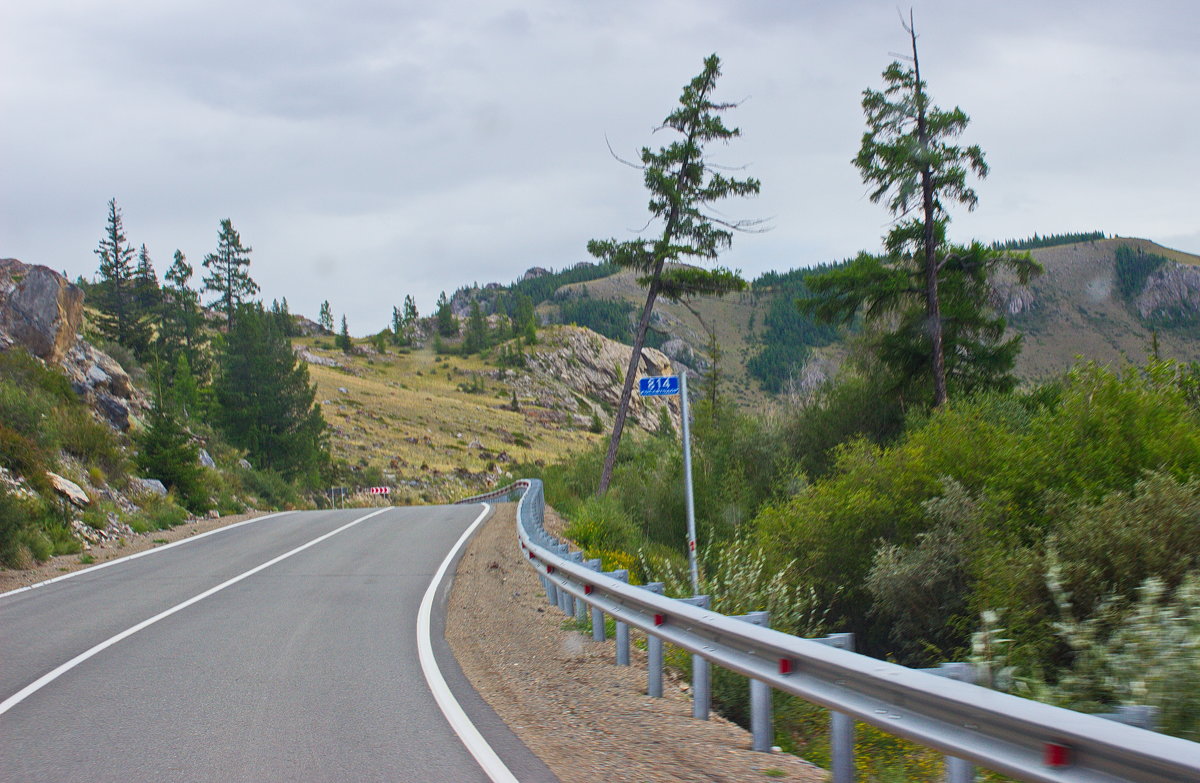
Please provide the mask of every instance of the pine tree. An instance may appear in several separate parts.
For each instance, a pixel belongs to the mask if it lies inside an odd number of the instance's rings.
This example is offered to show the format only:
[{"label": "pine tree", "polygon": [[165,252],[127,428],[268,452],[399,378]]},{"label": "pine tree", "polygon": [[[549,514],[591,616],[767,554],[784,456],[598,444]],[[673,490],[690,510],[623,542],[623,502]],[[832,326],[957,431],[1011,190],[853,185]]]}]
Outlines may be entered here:
[{"label": "pine tree", "polygon": [[296,358],[289,341],[278,327],[277,322],[256,303],[241,307],[226,338],[214,387],[218,409],[216,415],[217,422],[233,444],[248,451],[254,464],[277,471],[285,477],[314,485],[329,462],[325,422],[315,401],[316,388],[310,381],[307,366]]},{"label": "pine tree", "polygon": [[[871,340],[875,355],[892,376],[892,391],[901,400],[912,397],[914,384],[929,382],[933,386],[932,405],[944,405],[953,386],[956,393],[1012,387],[1011,370],[1020,347],[1019,337],[1004,341],[1005,322],[990,309],[988,276],[1001,267],[1009,267],[1024,281],[1041,270],[1028,254],[1005,254],[975,243],[967,247],[947,246],[945,236],[948,219],[944,201],[953,201],[974,209],[979,198],[966,183],[968,169],[981,178],[989,171],[979,146],[961,147],[949,143],[966,129],[969,119],[959,107],[946,112],[932,105],[920,75],[916,36],[911,20],[904,26],[912,42],[912,68],[895,61],[884,71],[885,91],[865,90],[862,102],[868,125],[854,163],[872,190],[872,202],[888,198],[888,207],[897,220],[886,238],[887,258],[863,254],[849,264],[805,278],[813,296],[801,300],[801,307],[825,320],[847,322],[860,313],[867,322],[887,326]],[[906,217],[916,209],[921,217]]]},{"label": "pine tree", "polygon": [[343,315],[341,321],[341,330],[336,338],[336,343],[337,347],[347,354],[352,351],[353,345],[348,329],[347,317]]},{"label": "pine tree", "polygon": [[453,311],[444,291],[442,291],[437,303],[437,309],[435,315],[436,327],[438,334],[444,337],[456,337],[459,333],[459,325],[458,320]]},{"label": "pine tree", "polygon": [[160,310],[162,302],[162,294],[160,285],[146,246],[142,243],[138,256],[138,263],[134,277],[134,300],[136,304],[136,310],[140,318],[152,318],[157,316]]},{"label": "pine tree", "polygon": [[733,231],[753,229],[759,221],[730,221],[710,213],[713,202],[729,197],[757,195],[761,187],[757,178],[736,179],[720,173],[705,157],[705,146],[712,142],[725,142],[740,135],[738,129],[725,128],[720,115],[737,104],[713,102],[712,94],[721,71],[719,58],[714,54],[705,59],[703,70],[683,89],[679,107],[666,117],[661,127],[677,132],[681,138],[655,152],[645,146],[640,153],[645,186],[652,196],[649,205],[653,219],[662,220],[662,233],[653,240],[619,241],[615,239],[589,241],[587,250],[598,259],[640,272],[639,282],[647,287],[647,297],[635,334],[629,363],[597,492],[604,495],[609,485],[654,304],[660,294],[676,299],[699,294],[720,294],[745,287],[739,276],[725,269],[706,270],[688,266],[666,267],[666,263],[694,259],[714,261],[721,250],[730,246]]},{"label": "pine tree", "polygon": [[[958,107],[946,112],[932,105],[920,73],[916,34],[910,11],[910,22],[904,26],[910,37],[912,51],[911,68],[894,60],[883,73],[884,91],[864,90],[862,104],[868,125],[854,163],[866,183],[874,188],[869,197],[876,203],[888,196],[888,207],[897,220],[885,241],[889,252],[895,257],[908,256],[920,264],[935,407],[947,401],[944,335],[945,328],[938,289],[940,267],[938,249],[944,240],[947,217],[944,201],[953,201],[974,209],[978,201],[975,191],[966,184],[968,169],[982,179],[989,173],[982,149],[976,144],[965,148],[949,143],[964,131],[970,118]],[[907,217],[913,209],[920,209],[920,217]]]},{"label": "pine tree", "polygon": [[403,317],[401,309],[393,305],[390,332],[391,330],[390,339],[393,345],[400,345],[405,342],[404,337]]},{"label": "pine tree", "polygon": [[198,449],[181,423],[178,414],[162,394],[160,379],[159,389],[155,395],[145,428],[136,438],[138,448],[135,462],[144,476],[162,481],[164,485],[175,493],[189,510],[198,513],[208,509],[208,499],[201,478],[201,469],[198,463]]},{"label": "pine tree", "polygon": [[463,353],[469,355],[484,350],[487,346],[488,337],[487,322],[477,301],[472,301],[463,346]]},{"label": "pine tree", "polygon": [[259,288],[248,273],[252,248],[243,245],[239,234],[233,227],[229,218],[221,220],[217,251],[204,257],[203,266],[211,272],[202,280],[206,290],[216,293],[218,297],[211,303],[226,313],[227,329],[232,327],[235,313],[246,298],[258,292]]},{"label": "pine tree", "polygon": [[156,346],[160,358],[173,373],[180,356],[186,357],[186,363],[193,377],[205,381],[208,377],[211,364],[207,350],[208,340],[198,294],[188,286],[194,271],[182,252],[176,249],[172,264],[164,275],[158,321],[159,325]]},{"label": "pine tree", "polygon": [[109,340],[139,353],[144,350],[145,326],[138,316],[136,298],[133,260],[135,253],[124,232],[122,215],[113,198],[108,203],[109,210],[105,232],[95,251],[100,260],[97,283],[94,289],[97,295],[95,303],[99,311],[97,326],[102,335]]},{"label": "pine tree", "polygon": [[318,322],[321,328],[328,333],[332,333],[334,326],[332,312],[329,301],[325,299],[320,307]]}]

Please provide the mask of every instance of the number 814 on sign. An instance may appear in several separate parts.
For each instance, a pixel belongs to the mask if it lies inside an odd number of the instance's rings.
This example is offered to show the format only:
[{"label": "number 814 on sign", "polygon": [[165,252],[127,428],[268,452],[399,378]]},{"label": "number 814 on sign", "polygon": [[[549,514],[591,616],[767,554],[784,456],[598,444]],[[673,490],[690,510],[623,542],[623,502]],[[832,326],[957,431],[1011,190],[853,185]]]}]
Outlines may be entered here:
[{"label": "number 814 on sign", "polygon": [[678,395],[680,388],[680,380],[678,376],[658,376],[654,377],[644,377],[639,380],[639,395],[644,396],[665,396]]}]

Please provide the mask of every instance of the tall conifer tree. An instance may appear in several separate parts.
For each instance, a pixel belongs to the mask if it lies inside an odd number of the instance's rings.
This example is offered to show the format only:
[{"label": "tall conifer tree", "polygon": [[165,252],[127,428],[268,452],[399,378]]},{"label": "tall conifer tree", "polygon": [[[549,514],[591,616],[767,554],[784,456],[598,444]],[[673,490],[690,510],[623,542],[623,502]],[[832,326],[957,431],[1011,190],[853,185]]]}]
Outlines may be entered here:
[{"label": "tall conifer tree", "polygon": [[239,234],[232,225],[229,218],[221,220],[217,251],[206,256],[202,264],[211,273],[202,279],[206,290],[216,293],[218,297],[212,302],[226,314],[227,328],[232,326],[235,314],[246,299],[259,291],[259,287],[249,275],[250,254],[254,248],[243,245]]},{"label": "tall conifer tree", "polygon": [[680,138],[656,152],[645,146],[640,153],[645,186],[651,197],[649,206],[653,219],[662,221],[661,233],[653,240],[591,240],[587,250],[599,259],[639,272],[639,282],[647,287],[647,298],[634,335],[633,347],[597,492],[604,495],[610,482],[647,331],[656,299],[661,295],[677,298],[704,293],[718,295],[745,287],[744,281],[728,270],[665,266],[669,263],[693,260],[715,261],[720,251],[730,246],[734,230],[747,230],[759,225],[759,221],[729,221],[712,213],[712,204],[727,197],[756,195],[761,188],[757,178],[736,179],[719,172],[705,157],[706,144],[727,142],[741,134],[737,128],[726,128],[720,115],[737,104],[714,101],[713,94],[720,71],[720,59],[714,54],[705,59],[703,70],[683,89],[678,108],[668,115],[660,128],[674,131]]},{"label": "tall conifer tree", "polygon": [[135,251],[126,236],[121,211],[113,198],[108,203],[109,209],[105,231],[95,252],[100,259],[95,303],[99,312],[97,326],[103,337],[139,353],[144,347],[145,328],[140,319],[136,300],[134,259]]}]

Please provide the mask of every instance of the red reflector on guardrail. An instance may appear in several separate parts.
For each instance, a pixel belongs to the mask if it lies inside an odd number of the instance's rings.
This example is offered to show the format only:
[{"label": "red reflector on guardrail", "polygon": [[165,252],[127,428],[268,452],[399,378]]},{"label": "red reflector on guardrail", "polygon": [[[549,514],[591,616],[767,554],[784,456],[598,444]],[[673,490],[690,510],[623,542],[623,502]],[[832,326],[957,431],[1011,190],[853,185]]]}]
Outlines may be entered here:
[{"label": "red reflector on guardrail", "polygon": [[1044,761],[1045,765],[1052,768],[1064,768],[1071,765],[1071,749],[1067,746],[1055,743],[1047,743],[1045,746]]},{"label": "red reflector on guardrail", "polygon": [[779,674],[790,674],[793,670],[793,660],[786,658],[781,658],[779,661]]},{"label": "red reflector on guardrail", "polygon": [[536,556],[532,550],[528,552],[529,559],[534,560],[536,560]]},{"label": "red reflector on guardrail", "polygon": [[554,573],[555,569],[556,568],[552,565],[548,564],[546,566],[546,574],[550,574]]},{"label": "red reflector on guardrail", "polygon": [[655,626],[660,626],[666,623],[666,616],[662,614],[654,614],[654,622]]},{"label": "red reflector on guardrail", "polygon": [[590,595],[593,591],[593,586],[591,585],[584,585],[584,591],[585,595]]}]

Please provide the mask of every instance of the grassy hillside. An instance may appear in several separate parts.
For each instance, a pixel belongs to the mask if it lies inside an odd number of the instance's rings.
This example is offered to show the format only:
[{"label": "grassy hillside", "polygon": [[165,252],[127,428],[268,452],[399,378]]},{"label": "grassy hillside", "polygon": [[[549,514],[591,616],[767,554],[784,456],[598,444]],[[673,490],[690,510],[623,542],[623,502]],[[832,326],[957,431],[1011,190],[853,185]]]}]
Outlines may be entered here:
[{"label": "grassy hillside", "polygon": [[310,374],[318,389],[317,398],[331,430],[333,456],[360,470],[366,484],[378,480],[401,485],[401,498],[418,502],[461,497],[463,488],[481,486],[487,473],[502,478],[513,462],[554,461],[600,437],[581,427],[566,426],[547,420],[546,408],[532,399],[518,397],[518,410],[512,410],[511,370],[501,379],[499,369],[478,357],[438,356],[432,348],[404,349],[389,348],[383,355],[358,345],[363,354],[348,355],[333,349],[331,339],[300,338],[295,341],[320,359],[336,361],[340,368],[310,362]]},{"label": "grassy hillside", "polygon": [[[1026,289],[1012,290],[1003,280],[997,295],[1009,312],[1009,326],[1027,337],[1016,370],[1022,381],[1035,381],[1067,370],[1080,355],[1109,365],[1141,361],[1150,353],[1156,331],[1160,356],[1185,361],[1200,359],[1200,332],[1186,328],[1166,328],[1138,315],[1136,308],[1117,291],[1114,255],[1122,245],[1136,252],[1155,255],[1186,266],[1200,266],[1200,256],[1174,250],[1143,239],[1111,238],[1033,249],[1032,254],[1047,270]],[[792,295],[761,287],[723,298],[700,297],[686,306],[658,300],[656,326],[685,341],[701,362],[683,361],[702,370],[708,334],[692,310],[716,333],[724,351],[721,370],[727,381],[727,390],[748,407],[761,408],[781,399],[765,392],[748,370],[748,363],[775,334],[766,328],[767,320],[778,299]],[[645,292],[632,273],[622,272],[605,278],[563,286],[555,297],[539,306],[539,312],[551,321],[560,317],[557,300],[574,295],[628,302],[635,317],[644,303]],[[845,355],[845,345],[840,340],[828,346],[810,349],[796,345],[797,356],[808,350],[807,366],[800,380],[807,384],[818,382],[834,371]]]},{"label": "grassy hillside", "polygon": [[[1142,362],[1152,351],[1153,326],[1140,318],[1118,292],[1114,259],[1117,248],[1124,246],[1190,265],[1200,265],[1200,257],[1168,249],[1147,240],[1135,239],[1108,239],[1036,250],[1032,254],[1045,268],[1045,274],[1030,283],[1031,306],[1009,317],[1010,327],[1025,335],[1025,345],[1017,363],[1017,373],[1025,380],[1036,380],[1062,372],[1079,356],[1107,364],[1120,365],[1129,362]],[[1200,334],[1186,330],[1158,329],[1157,334],[1160,356],[1186,361],[1200,359]]]}]

